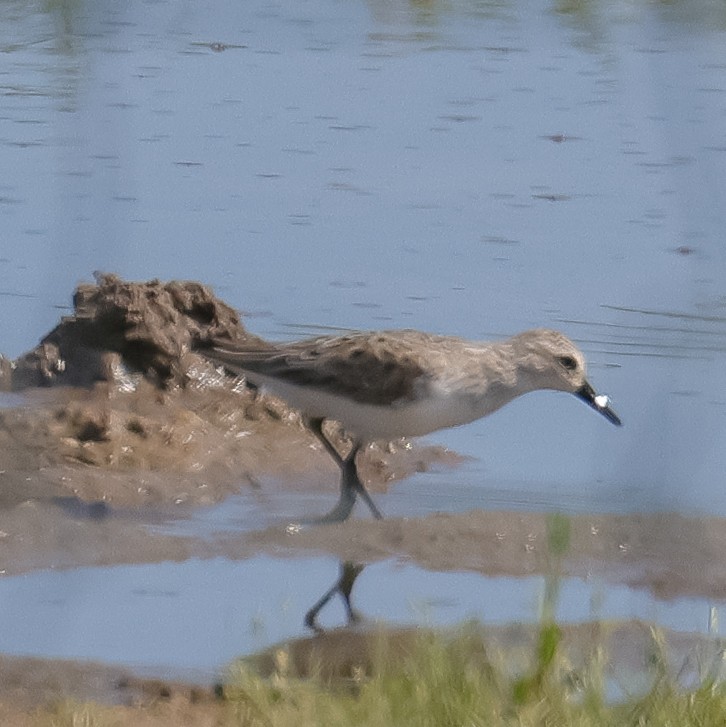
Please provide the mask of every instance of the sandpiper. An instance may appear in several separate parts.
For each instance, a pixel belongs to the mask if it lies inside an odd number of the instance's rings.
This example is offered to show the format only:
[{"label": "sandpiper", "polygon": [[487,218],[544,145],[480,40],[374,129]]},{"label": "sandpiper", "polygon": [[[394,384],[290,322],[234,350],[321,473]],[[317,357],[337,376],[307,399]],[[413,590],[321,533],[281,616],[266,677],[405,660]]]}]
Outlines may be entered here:
[{"label": "sandpiper", "polygon": [[[584,354],[562,333],[548,329],[533,329],[499,342],[479,342],[409,330],[362,332],[316,338],[255,349],[220,343],[204,353],[213,361],[246,378],[255,385],[268,389],[302,412],[311,430],[341,469],[341,493],[338,503],[320,522],[344,521],[352,510],[359,494],[377,519],[383,517],[360,480],[355,461],[359,449],[369,442],[423,434],[471,422],[490,414],[517,397],[534,390],[549,389],[573,393],[614,424],[622,425],[605,395],[598,395],[586,379]],[[343,458],[322,431],[323,419],[337,420],[352,438],[352,449]]]}]

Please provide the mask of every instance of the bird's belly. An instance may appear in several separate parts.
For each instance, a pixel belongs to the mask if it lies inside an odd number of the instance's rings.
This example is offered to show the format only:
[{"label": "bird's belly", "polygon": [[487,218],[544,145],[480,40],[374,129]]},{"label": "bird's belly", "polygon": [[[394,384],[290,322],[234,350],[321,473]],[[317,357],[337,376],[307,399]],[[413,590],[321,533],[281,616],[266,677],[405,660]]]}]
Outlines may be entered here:
[{"label": "bird's belly", "polygon": [[419,436],[441,429],[468,423],[484,415],[461,397],[444,393],[408,402],[396,402],[388,406],[367,404],[338,395],[309,387],[293,385],[277,380],[262,381],[262,377],[256,376],[257,381],[308,416],[325,418],[339,421],[347,431],[363,441],[388,440],[404,436]]},{"label": "bird's belly", "polygon": [[377,439],[388,440],[403,436],[411,437],[424,435],[441,429],[453,427],[470,422],[478,418],[468,405],[457,398],[446,398],[442,397],[398,404],[390,407],[362,405],[354,411],[347,411],[345,418],[340,419],[346,429],[356,433],[363,439],[368,441]]}]

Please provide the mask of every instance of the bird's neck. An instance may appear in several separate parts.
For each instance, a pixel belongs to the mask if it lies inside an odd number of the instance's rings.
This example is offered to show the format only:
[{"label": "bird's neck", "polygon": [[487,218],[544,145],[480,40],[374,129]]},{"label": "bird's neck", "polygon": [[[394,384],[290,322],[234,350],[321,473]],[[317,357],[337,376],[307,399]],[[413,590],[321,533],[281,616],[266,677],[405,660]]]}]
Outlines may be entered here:
[{"label": "bird's neck", "polygon": [[538,388],[527,369],[517,362],[517,358],[510,342],[490,344],[483,348],[477,362],[477,375],[470,378],[468,393],[481,417],[497,410],[519,396]]}]

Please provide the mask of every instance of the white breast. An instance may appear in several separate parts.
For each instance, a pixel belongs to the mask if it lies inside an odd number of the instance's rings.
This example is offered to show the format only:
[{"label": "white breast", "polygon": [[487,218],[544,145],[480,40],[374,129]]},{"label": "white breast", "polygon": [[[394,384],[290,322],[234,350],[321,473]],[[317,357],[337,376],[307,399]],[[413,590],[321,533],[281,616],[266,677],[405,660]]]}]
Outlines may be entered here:
[{"label": "white breast", "polygon": [[368,405],[333,394],[310,388],[293,385],[254,374],[249,378],[256,384],[261,385],[307,415],[313,417],[321,417],[339,421],[347,431],[363,441],[388,440],[403,436],[420,436],[441,429],[468,423],[489,413],[489,407],[482,409],[481,402],[455,394],[440,391],[419,400],[397,403],[391,406]]}]

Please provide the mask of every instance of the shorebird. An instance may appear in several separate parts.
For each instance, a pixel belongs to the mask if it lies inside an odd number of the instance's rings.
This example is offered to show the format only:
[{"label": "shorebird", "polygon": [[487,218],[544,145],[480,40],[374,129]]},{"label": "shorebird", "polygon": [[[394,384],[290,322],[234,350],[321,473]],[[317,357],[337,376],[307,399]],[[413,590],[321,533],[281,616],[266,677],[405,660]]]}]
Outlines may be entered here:
[{"label": "shorebird", "polygon": [[[465,424],[490,414],[522,394],[545,388],[574,394],[615,425],[622,425],[606,396],[597,394],[587,380],[584,356],[567,336],[551,329],[533,329],[499,342],[478,342],[409,330],[357,332],[339,336],[324,336],[291,343],[254,348],[219,342],[204,353],[210,360],[244,377],[256,386],[267,389],[301,411],[308,426],[341,469],[341,493],[337,505],[317,522],[337,522],[347,519],[359,494],[377,519],[383,517],[359,478],[355,458],[361,447],[372,441],[424,435],[437,430]],[[321,429],[324,419],[337,420],[352,439],[352,448],[343,458]]]}]

